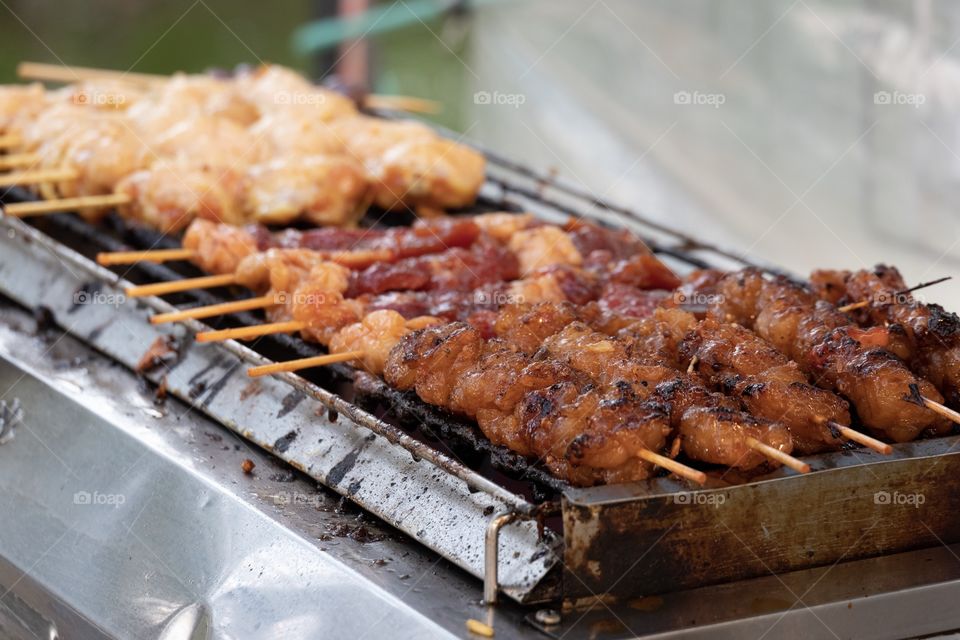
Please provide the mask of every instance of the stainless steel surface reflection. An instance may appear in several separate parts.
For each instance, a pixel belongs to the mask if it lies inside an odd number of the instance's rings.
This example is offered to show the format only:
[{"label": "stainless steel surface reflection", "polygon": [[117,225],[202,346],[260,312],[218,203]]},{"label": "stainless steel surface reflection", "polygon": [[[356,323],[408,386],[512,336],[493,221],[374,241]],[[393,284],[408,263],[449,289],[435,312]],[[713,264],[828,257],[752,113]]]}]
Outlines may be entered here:
[{"label": "stainless steel surface reflection", "polygon": [[[0,637],[274,638],[285,637],[362,638],[431,638],[460,636],[466,617],[486,618],[478,583],[435,555],[354,508],[338,506],[338,497],[315,486],[243,440],[172,399],[155,405],[153,393],[128,372],[56,330],[36,333],[28,315],[3,306],[0,310],[0,386],[4,401],[20,400],[24,416],[0,451]],[[497,610],[497,626],[516,634],[521,616],[508,605]],[[243,474],[240,461],[249,458],[257,465],[252,475]]]}]

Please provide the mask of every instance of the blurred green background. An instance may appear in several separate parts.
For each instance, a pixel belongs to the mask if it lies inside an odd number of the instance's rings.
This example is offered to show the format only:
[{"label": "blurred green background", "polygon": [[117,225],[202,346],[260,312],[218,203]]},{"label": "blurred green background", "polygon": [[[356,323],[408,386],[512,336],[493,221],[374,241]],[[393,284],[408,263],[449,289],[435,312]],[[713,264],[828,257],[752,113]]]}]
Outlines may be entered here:
[{"label": "blurred green background", "polygon": [[[229,68],[241,63],[271,62],[290,66],[316,78],[329,71],[339,54],[335,49],[311,55],[296,52],[292,40],[296,30],[336,5],[331,3],[290,0],[267,2],[252,0],[96,0],[81,2],[59,2],[52,0],[4,0],[0,5],[0,82],[16,82],[15,65],[22,60],[89,66],[154,73],[168,73],[176,70],[199,71],[211,67]],[[452,20],[425,16],[421,24],[408,7],[417,7],[417,3],[379,3],[397,17],[404,17],[410,25],[369,38],[372,89],[378,92],[411,95],[442,100],[446,109],[435,120],[458,131],[463,125],[462,101],[449,99],[466,91],[463,67],[452,53],[462,54],[467,46],[465,18]],[[433,34],[444,35],[442,41]]]}]

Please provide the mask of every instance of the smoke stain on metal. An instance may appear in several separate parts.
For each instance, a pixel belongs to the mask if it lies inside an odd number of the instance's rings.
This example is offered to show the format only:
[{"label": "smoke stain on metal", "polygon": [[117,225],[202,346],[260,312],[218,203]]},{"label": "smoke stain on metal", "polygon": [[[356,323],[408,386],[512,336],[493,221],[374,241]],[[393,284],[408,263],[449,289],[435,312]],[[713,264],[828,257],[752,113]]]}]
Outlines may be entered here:
[{"label": "smoke stain on metal", "polygon": [[242,367],[242,363],[237,362],[232,364],[221,377],[216,380],[213,384],[209,386],[209,391],[206,396],[202,401],[203,406],[208,407],[215,398],[222,392],[230,378]]},{"label": "smoke stain on metal", "polygon": [[303,393],[297,390],[292,390],[288,395],[284,396],[281,402],[281,407],[276,416],[279,419],[287,415],[301,403],[307,397]]},{"label": "smoke stain on metal", "polygon": [[93,342],[97,341],[104,331],[110,327],[114,322],[114,318],[112,318],[99,325],[92,331],[87,335],[87,340]]},{"label": "smoke stain on metal", "polygon": [[[353,449],[336,464],[327,475],[326,480],[326,484],[333,487],[338,487],[346,475],[356,465],[358,458],[363,451],[368,447],[372,440],[365,438],[363,443]],[[351,494],[356,493],[356,487]]]},{"label": "smoke stain on metal", "polygon": [[258,379],[254,379],[249,383],[240,391],[239,397],[242,403],[243,402],[254,396],[259,395],[262,391],[262,385]]},{"label": "smoke stain on metal", "polygon": [[188,379],[188,383],[192,385],[197,383],[203,379],[210,371],[221,367],[224,361],[224,356],[220,355],[216,355],[210,360],[208,365],[204,367]]},{"label": "smoke stain on metal", "polygon": [[292,430],[274,441],[272,446],[273,450],[279,453],[285,453],[289,448],[291,444],[295,441],[299,434],[296,430]]}]

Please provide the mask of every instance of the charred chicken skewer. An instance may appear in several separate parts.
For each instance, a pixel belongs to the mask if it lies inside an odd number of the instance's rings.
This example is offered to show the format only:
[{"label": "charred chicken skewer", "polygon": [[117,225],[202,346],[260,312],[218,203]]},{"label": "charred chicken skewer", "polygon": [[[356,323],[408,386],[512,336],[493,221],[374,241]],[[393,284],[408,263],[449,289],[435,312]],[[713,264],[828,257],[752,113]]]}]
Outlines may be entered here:
[{"label": "charred chicken skewer", "polygon": [[[593,443],[602,443],[606,433],[624,432],[648,424],[626,415],[605,424],[618,410],[652,405],[661,407],[668,429],[659,426],[656,440],[676,430],[683,436],[685,450],[692,458],[749,469],[766,462],[767,447],[755,446],[750,438],[786,454],[792,446],[786,429],[750,417],[739,410],[736,401],[707,391],[684,373],[642,357],[642,350],[631,351],[626,341],[594,331],[587,324],[571,319],[577,317],[571,307],[547,303],[528,308],[506,307],[497,323],[500,334],[485,344],[476,329],[458,322],[405,335],[390,353],[384,373],[387,382],[401,389],[414,389],[423,400],[475,418],[490,440],[529,454],[545,456],[551,469],[569,478],[570,469],[586,458],[591,466],[618,470],[614,476],[604,476],[605,481],[635,479],[620,477],[624,454],[639,443],[621,443],[628,451],[617,451],[606,462],[604,452],[586,455]],[[532,355],[523,349],[524,340],[513,341],[517,322],[544,335],[543,348]],[[564,371],[564,376],[526,379],[523,372],[531,364],[538,371]],[[602,424],[599,434],[590,432]]]},{"label": "charred chicken skewer", "polygon": [[867,303],[851,314],[862,327],[885,328],[889,335],[888,349],[906,362],[916,374],[930,380],[945,397],[949,406],[960,407],[960,319],[956,314],[945,311],[940,305],[921,303],[912,296],[906,283],[896,268],[879,264],[874,270],[863,270],[854,272],[822,270],[813,272],[811,281],[820,296],[833,302],[862,301]]},{"label": "charred chicken skewer", "polygon": [[836,392],[849,400],[862,423],[872,430],[897,442],[910,441],[926,431],[941,433],[949,429],[949,423],[929,408],[924,399],[939,404],[943,398],[930,382],[912,373],[895,355],[879,346],[887,342],[886,330],[861,329],[829,302],[820,300],[813,290],[781,278],[767,280],[758,270],[746,269],[724,276],[719,282],[708,314],[719,322],[734,322],[750,328],[796,362],[804,372],[812,377],[816,385]]}]

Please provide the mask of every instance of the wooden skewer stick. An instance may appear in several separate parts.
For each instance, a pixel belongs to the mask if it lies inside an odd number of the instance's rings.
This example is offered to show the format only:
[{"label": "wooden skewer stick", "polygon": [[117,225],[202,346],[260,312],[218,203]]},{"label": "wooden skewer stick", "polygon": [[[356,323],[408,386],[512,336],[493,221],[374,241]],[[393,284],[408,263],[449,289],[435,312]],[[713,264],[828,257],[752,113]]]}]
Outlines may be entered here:
[{"label": "wooden skewer stick", "polygon": [[31,166],[37,164],[40,160],[40,155],[33,153],[20,153],[0,156],[0,168],[5,170]]},{"label": "wooden skewer stick", "polygon": [[[50,82],[73,83],[89,80],[105,80],[124,81],[149,86],[169,80],[168,76],[85,67],[39,63],[24,61],[17,66],[17,73],[20,78]],[[443,111],[443,104],[433,100],[408,96],[370,94],[364,97],[363,103],[366,108],[400,110],[414,113],[435,114]]]},{"label": "wooden skewer stick", "polygon": [[[126,264],[133,264],[139,262],[162,262],[178,260],[190,260],[198,256],[196,251],[184,248],[172,249],[137,251],[105,252],[97,254],[97,262],[103,266]],[[361,268],[375,263],[382,260],[389,260],[393,255],[389,249],[376,249],[374,250],[349,250],[326,252],[320,251],[316,252],[321,258],[351,268]]]},{"label": "wooden skewer stick", "polygon": [[866,307],[871,303],[867,300],[863,300],[858,302],[838,307],[838,311],[845,313]]},{"label": "wooden skewer stick", "polygon": [[247,373],[251,377],[258,377],[280,372],[296,371],[308,368],[324,366],[335,363],[360,359],[365,356],[366,351],[358,350],[299,359],[250,368]]},{"label": "wooden skewer stick", "polygon": [[663,468],[681,477],[701,485],[705,484],[707,478],[706,474],[665,456],[656,453],[647,449],[641,449],[637,455],[642,459],[652,464]]},{"label": "wooden skewer stick", "polygon": [[85,196],[63,199],[13,203],[8,205],[3,205],[3,212],[7,215],[14,217],[25,217],[67,211],[118,206],[130,202],[129,197],[123,194],[108,194],[97,196]]},{"label": "wooden skewer stick", "polygon": [[150,318],[151,324],[161,324],[182,321],[188,319],[201,319],[239,312],[265,308],[279,304],[274,295],[266,295],[264,296],[204,306],[156,315]]},{"label": "wooden skewer stick", "polygon": [[377,95],[371,94],[363,97],[363,105],[368,108],[375,109],[407,111],[411,113],[438,114],[443,110],[443,104],[433,100],[415,97],[394,95]]},{"label": "wooden skewer stick", "polygon": [[16,172],[3,175],[0,175],[0,187],[24,186],[49,182],[58,182],[75,180],[78,176],[75,170],[67,168],[61,168],[57,169],[50,169],[31,171]]},{"label": "wooden skewer stick", "polygon": [[70,83],[99,79],[106,80],[125,80],[136,83],[149,84],[166,81],[167,77],[160,75],[109,70],[86,67],[58,65],[23,61],[17,67],[17,75],[21,78],[51,82]]},{"label": "wooden skewer stick", "polygon": [[933,411],[955,423],[960,424],[960,413],[949,408],[924,396],[920,396],[925,406]]},{"label": "wooden skewer stick", "polygon": [[833,421],[827,421],[827,424],[838,432],[847,439],[862,445],[884,455],[890,455],[893,451],[892,446],[863,433],[846,426]]},{"label": "wooden skewer stick", "polygon": [[[916,285],[910,288],[895,292],[894,296],[903,296],[918,290],[944,282],[953,278],[950,276],[946,276],[941,278]],[[839,307],[838,310],[844,313],[866,307],[870,304],[870,300],[864,300]]]},{"label": "wooden skewer stick", "polygon": [[273,323],[198,333],[196,336],[197,342],[213,342],[231,339],[240,340],[247,340],[267,335],[296,332],[309,327],[308,323],[300,321],[286,321]]},{"label": "wooden skewer stick", "polygon": [[23,143],[21,136],[14,134],[8,134],[4,135],[0,135],[0,149],[6,149],[18,147]]},{"label": "wooden skewer stick", "polygon": [[96,259],[97,263],[104,266],[132,264],[142,262],[158,263],[179,260],[189,260],[197,256],[197,252],[193,249],[175,248],[157,250],[135,251],[103,252],[97,254]]},{"label": "wooden skewer stick", "polygon": [[407,328],[413,331],[436,325],[436,324],[444,322],[441,319],[429,316],[420,316],[407,320],[405,324]]},{"label": "wooden skewer stick", "polygon": [[129,287],[125,292],[127,296],[132,298],[150,296],[158,296],[195,289],[213,288],[237,284],[236,274],[222,274],[224,275],[205,276],[152,284]]},{"label": "wooden skewer stick", "polygon": [[746,442],[750,448],[800,473],[809,473],[811,470],[810,465],[798,459],[752,437],[747,436]]}]

